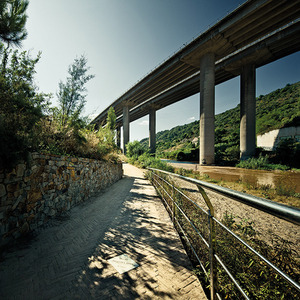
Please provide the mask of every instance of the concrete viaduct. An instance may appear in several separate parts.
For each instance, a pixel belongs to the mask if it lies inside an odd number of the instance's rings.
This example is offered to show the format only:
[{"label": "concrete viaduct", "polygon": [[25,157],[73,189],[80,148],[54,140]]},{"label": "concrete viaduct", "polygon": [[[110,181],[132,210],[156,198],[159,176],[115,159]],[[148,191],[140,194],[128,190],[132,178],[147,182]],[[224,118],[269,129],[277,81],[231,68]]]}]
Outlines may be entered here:
[{"label": "concrete viaduct", "polygon": [[[129,141],[129,123],[149,114],[149,146],[151,151],[155,152],[156,118],[156,111],[178,101],[200,92],[200,164],[214,165],[214,122],[215,100],[215,86],[240,75],[240,147],[241,159],[246,159],[254,155],[256,144],[255,124],[256,100],[256,68],[296,52],[300,50],[300,0],[249,0],[214,25],[168,59],[141,80],[110,105],[114,107],[117,118],[117,141],[120,146],[120,127],[123,126],[123,150]],[[109,106],[91,122],[97,126],[105,126]]]}]

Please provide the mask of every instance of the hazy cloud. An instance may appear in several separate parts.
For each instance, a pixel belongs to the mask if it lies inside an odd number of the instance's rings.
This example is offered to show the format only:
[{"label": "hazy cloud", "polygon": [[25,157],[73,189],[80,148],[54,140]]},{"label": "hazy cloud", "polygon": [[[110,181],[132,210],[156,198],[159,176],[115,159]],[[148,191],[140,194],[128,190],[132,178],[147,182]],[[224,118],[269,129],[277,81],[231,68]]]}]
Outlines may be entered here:
[{"label": "hazy cloud", "polygon": [[139,125],[144,126],[148,126],[149,125],[149,121],[147,120],[143,120],[143,121],[139,123]]}]

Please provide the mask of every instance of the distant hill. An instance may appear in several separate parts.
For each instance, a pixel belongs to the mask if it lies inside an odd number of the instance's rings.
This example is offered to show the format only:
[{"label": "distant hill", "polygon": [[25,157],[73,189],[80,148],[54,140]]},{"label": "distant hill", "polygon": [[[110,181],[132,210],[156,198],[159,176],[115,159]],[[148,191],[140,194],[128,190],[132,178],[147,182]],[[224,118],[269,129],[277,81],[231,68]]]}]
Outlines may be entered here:
[{"label": "distant hill", "polygon": [[[259,96],[256,100],[256,134],[261,134],[271,130],[291,126],[300,126],[300,82],[293,84],[288,84],[283,88],[279,89],[268,94]],[[157,152],[174,151],[185,150],[192,147],[191,142],[194,138],[199,136],[199,121],[180,126],[175,127],[169,130],[158,132],[156,136],[157,146]],[[215,129],[216,149],[226,147],[237,149],[239,145],[239,134],[240,105],[215,116]],[[145,146],[148,145],[148,138],[140,140]]]}]

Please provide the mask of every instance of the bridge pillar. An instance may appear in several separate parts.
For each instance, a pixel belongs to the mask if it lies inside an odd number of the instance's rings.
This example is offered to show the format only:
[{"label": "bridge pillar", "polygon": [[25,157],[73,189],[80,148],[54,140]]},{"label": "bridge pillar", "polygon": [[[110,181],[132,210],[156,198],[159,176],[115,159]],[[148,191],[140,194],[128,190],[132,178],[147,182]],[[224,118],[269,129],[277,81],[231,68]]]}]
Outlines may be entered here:
[{"label": "bridge pillar", "polygon": [[126,145],[129,141],[129,107],[130,106],[126,105],[123,108],[123,153],[126,154]]},{"label": "bridge pillar", "polygon": [[214,53],[207,53],[201,58],[200,63],[200,162],[198,163],[203,164],[210,165],[214,164],[214,141],[215,137],[214,130],[215,99],[215,57]]},{"label": "bridge pillar", "polygon": [[149,145],[150,153],[155,153],[156,145],[156,110],[153,108],[151,108],[149,114]]},{"label": "bridge pillar", "polygon": [[240,90],[241,95],[240,104],[240,156],[241,160],[247,159],[255,154],[256,146],[256,82],[256,71],[254,65],[247,65],[243,67],[241,74],[241,86]]},{"label": "bridge pillar", "polygon": [[119,147],[120,149],[121,145],[121,129],[119,125],[116,129],[116,141],[117,147]]}]

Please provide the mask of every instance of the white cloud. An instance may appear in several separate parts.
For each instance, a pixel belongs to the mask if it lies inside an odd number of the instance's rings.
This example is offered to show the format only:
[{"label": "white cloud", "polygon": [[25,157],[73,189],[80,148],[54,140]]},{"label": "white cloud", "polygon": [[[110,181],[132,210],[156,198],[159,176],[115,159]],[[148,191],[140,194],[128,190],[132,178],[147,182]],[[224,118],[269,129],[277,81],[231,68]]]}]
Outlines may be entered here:
[{"label": "white cloud", "polygon": [[189,118],[188,117],[188,121],[195,121],[195,117],[194,116]]},{"label": "white cloud", "polygon": [[149,125],[149,121],[148,120],[144,120],[140,122],[139,125],[144,126],[148,126]]}]

